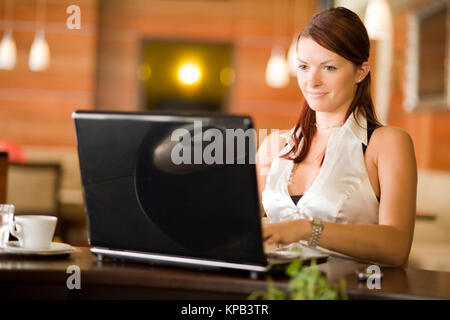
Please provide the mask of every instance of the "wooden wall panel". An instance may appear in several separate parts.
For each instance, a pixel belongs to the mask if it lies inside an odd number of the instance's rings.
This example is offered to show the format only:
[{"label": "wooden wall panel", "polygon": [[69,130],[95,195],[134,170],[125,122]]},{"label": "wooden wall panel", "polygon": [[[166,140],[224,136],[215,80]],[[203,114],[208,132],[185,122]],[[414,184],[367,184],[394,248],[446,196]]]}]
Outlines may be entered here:
[{"label": "wooden wall panel", "polygon": [[99,35],[99,66],[97,100],[97,106],[101,109],[131,110],[140,109],[139,98],[139,84],[136,73],[139,64],[140,40],[148,39],[187,40],[213,42],[227,42],[233,44],[233,64],[236,74],[236,80],[231,89],[229,112],[252,115],[258,128],[270,128],[284,129],[292,127],[298,118],[301,95],[296,80],[293,76],[288,87],[281,89],[271,89],[265,82],[265,68],[274,43],[281,43],[287,52],[294,33],[299,31],[316,10],[317,1],[313,0],[296,1],[297,5],[293,7],[293,1],[281,0],[274,1],[270,0],[259,1],[253,0],[215,1],[155,1],[134,0],[132,7],[127,0],[100,2]]},{"label": "wooden wall panel", "polygon": [[[283,0],[275,2],[271,0],[213,1],[110,0],[106,1],[88,0],[69,1],[47,0],[46,13],[46,36],[51,52],[51,66],[46,72],[31,72],[27,66],[28,53],[35,33],[36,2],[32,0],[16,0],[14,4],[14,37],[18,51],[18,62],[13,71],[0,70],[0,139],[12,139],[24,145],[59,146],[75,146],[71,116],[73,110],[90,108],[129,110],[139,109],[139,83],[137,77],[141,41],[148,38],[199,41],[228,42],[234,45],[233,56],[237,77],[232,89],[229,111],[253,115],[256,125],[266,128],[290,128],[297,119],[300,94],[294,77],[289,86],[283,89],[271,89],[264,82],[265,68],[274,40],[284,45],[286,51],[294,31],[299,31],[316,9],[316,0],[296,1],[296,8],[292,10],[292,1]],[[69,4],[78,4],[81,9],[82,30],[69,30],[64,26],[68,15],[64,12]],[[0,0],[0,16],[4,16],[4,0]]]},{"label": "wooden wall panel", "polygon": [[431,137],[430,139],[432,147],[431,150],[431,162],[429,166],[430,168],[434,168],[442,170],[450,170],[450,111],[445,112],[439,112],[434,114],[432,118]]},{"label": "wooden wall panel", "polygon": [[[32,0],[18,0],[14,2],[14,36],[18,52],[18,62],[13,71],[0,70],[0,139],[10,139],[26,145],[75,146],[71,116],[73,110],[90,108],[129,110],[139,109],[139,82],[137,78],[141,40],[146,39],[162,39],[227,42],[234,45],[233,62],[237,77],[231,91],[229,111],[253,116],[257,128],[290,128],[296,122],[302,98],[294,76],[286,89],[270,89],[264,82],[265,67],[275,40],[282,43],[286,50],[295,31],[299,31],[316,9],[316,0],[296,1],[297,7],[291,8],[292,1],[276,1],[277,7],[272,0],[258,1],[254,0],[210,1],[115,0],[106,1],[90,0],[47,0],[46,36],[50,46],[52,59],[50,69],[44,72],[33,72],[28,69],[27,60],[35,30],[36,2]],[[394,13],[394,52],[392,90],[388,123],[408,130],[414,140],[419,167],[446,170],[450,170],[450,139],[449,112],[406,112],[403,107],[407,23],[407,18],[413,9],[432,0],[413,0]],[[67,17],[65,10],[69,4],[79,4],[83,20],[81,30],[68,30],[65,25]],[[4,0],[0,0],[0,18],[4,17]]]},{"label": "wooden wall panel", "polygon": [[[46,0],[46,21],[45,26],[46,38],[50,48],[51,60],[48,70],[41,72],[33,72],[28,67],[28,61],[29,51],[35,34],[36,0],[14,0],[13,5],[13,37],[16,43],[18,56],[16,67],[12,70],[0,70],[0,140],[6,139],[15,141],[25,146],[33,145],[48,146],[75,146],[74,128],[71,117],[72,112],[77,109],[91,109],[95,107],[97,56],[97,0]],[[81,13],[81,30],[69,30],[66,26],[67,15],[66,8],[72,4],[80,5]],[[0,18],[4,19],[5,0],[0,0]],[[3,30],[3,20],[0,26]]]},{"label": "wooden wall panel", "polygon": [[450,171],[450,111],[421,111],[407,112],[404,107],[403,102],[405,91],[405,76],[407,43],[408,17],[415,9],[427,4],[433,0],[412,0],[395,13],[393,17],[394,27],[394,50],[392,91],[390,108],[389,113],[389,124],[400,127],[409,132],[414,142],[417,160],[419,168]]}]

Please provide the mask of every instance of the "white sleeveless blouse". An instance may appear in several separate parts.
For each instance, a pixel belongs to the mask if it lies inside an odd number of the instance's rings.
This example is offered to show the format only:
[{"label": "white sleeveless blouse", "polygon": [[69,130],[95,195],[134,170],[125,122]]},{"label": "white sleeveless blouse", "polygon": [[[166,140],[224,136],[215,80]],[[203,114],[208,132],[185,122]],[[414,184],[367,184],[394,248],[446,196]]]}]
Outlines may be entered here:
[{"label": "white sleeveless blouse", "polygon": [[317,217],[329,222],[363,224],[378,224],[378,217],[379,203],[370,183],[364,160],[362,144],[367,145],[367,120],[363,117],[359,117],[359,126],[352,113],[342,127],[334,129],[329,138],[323,163],[317,176],[310,187],[305,192],[296,205],[288,194],[288,184],[294,161],[280,158],[279,156],[289,151],[293,144],[291,137],[293,131],[284,134],[287,144],[273,160],[270,169],[262,195],[262,204],[271,223],[301,218],[306,219]]}]

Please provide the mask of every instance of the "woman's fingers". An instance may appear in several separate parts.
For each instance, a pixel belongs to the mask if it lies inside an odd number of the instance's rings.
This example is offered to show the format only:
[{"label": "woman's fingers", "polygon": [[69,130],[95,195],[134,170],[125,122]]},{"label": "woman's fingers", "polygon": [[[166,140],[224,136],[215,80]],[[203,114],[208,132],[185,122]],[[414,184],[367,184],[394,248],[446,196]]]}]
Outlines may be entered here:
[{"label": "woman's fingers", "polygon": [[269,246],[270,245],[275,244],[279,242],[279,238],[280,238],[277,234],[275,234],[271,236],[266,240],[266,242]]},{"label": "woman's fingers", "polygon": [[264,227],[263,225],[263,238],[266,243],[270,245],[271,244],[273,244],[279,242],[280,238],[280,237],[279,233],[274,230],[276,229],[269,225],[265,225]]},{"label": "woman's fingers", "polygon": [[266,240],[272,236],[274,232],[274,228],[270,225],[264,225],[262,229],[263,235],[263,239]]},{"label": "woman's fingers", "polygon": [[288,221],[277,223],[264,225],[262,226],[263,236],[264,241],[268,244],[278,243],[283,244],[300,241],[301,239],[303,224],[305,221],[309,224],[306,220],[300,219],[296,220]]}]

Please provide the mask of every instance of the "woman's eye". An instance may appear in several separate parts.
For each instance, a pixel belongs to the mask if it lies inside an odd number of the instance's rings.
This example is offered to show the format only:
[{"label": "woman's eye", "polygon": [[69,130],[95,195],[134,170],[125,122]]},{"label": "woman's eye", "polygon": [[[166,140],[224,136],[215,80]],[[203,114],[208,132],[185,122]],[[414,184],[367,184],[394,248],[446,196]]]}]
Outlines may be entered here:
[{"label": "woman's eye", "polygon": [[328,71],[335,71],[336,69],[336,67],[332,66],[325,66],[325,69]]},{"label": "woman's eye", "polygon": [[303,64],[299,65],[296,67],[300,70],[306,70],[307,68],[307,66]]}]

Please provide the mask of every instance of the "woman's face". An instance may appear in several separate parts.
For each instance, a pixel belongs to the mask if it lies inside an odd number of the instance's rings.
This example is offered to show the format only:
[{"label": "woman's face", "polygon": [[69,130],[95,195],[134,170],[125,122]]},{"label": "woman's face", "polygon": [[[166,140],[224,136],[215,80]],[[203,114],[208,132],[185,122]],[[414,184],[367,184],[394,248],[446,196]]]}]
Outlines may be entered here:
[{"label": "woman's face", "polygon": [[360,82],[365,74],[363,68],[357,68],[353,63],[339,55],[321,46],[313,40],[308,38],[301,38],[298,43],[297,58],[298,67],[297,70],[297,78],[299,86],[307,102],[312,109],[319,112],[331,112],[346,113],[355,94],[358,82]]}]

